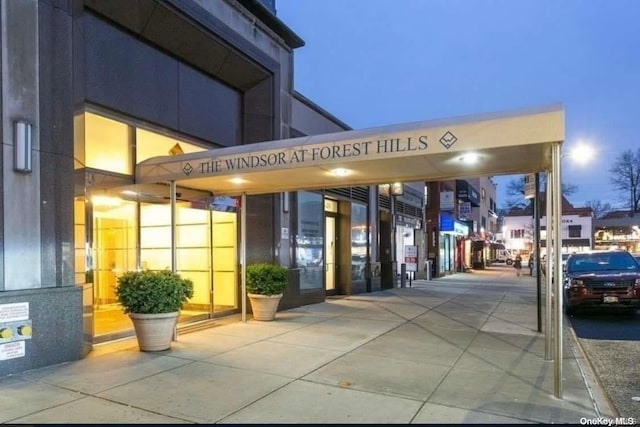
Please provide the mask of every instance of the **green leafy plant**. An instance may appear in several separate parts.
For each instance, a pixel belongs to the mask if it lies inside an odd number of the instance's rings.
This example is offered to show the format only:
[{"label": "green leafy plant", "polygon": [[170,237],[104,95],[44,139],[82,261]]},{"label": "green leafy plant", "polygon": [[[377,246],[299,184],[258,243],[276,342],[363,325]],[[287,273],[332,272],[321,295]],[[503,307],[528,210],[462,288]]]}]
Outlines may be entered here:
[{"label": "green leafy plant", "polygon": [[134,271],[126,272],[118,278],[118,283],[115,290],[116,297],[122,306],[125,313],[152,314],[167,313],[179,311],[187,300],[193,296],[193,283],[190,279],[186,279],[168,270],[162,271]]},{"label": "green leafy plant", "polygon": [[272,295],[281,294],[287,286],[288,278],[288,268],[270,263],[257,263],[246,266],[246,288],[248,293],[271,296]]}]

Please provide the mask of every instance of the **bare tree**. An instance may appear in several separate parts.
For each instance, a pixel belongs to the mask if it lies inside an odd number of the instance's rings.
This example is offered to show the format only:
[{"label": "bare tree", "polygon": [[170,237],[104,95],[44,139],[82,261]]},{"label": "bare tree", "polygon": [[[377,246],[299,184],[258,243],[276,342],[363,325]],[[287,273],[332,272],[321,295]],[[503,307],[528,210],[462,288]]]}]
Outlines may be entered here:
[{"label": "bare tree", "polygon": [[[523,199],[525,187],[525,179],[524,175],[518,178],[512,179],[507,183],[506,190],[507,195],[510,197],[504,204],[510,208],[524,207],[529,203]],[[576,185],[568,183],[562,183],[562,187],[561,191],[564,196],[568,196],[577,192],[578,188]],[[540,175],[540,188],[542,192],[546,186],[546,174],[542,173]]]},{"label": "bare tree", "polygon": [[591,208],[593,212],[594,218],[598,219],[603,217],[609,212],[613,210],[613,209],[610,203],[603,203],[599,200],[590,200],[585,203],[585,206]]},{"label": "bare tree", "polygon": [[616,159],[614,165],[609,169],[610,177],[610,181],[616,190],[625,193],[622,199],[627,207],[631,209],[631,215],[636,212],[640,211],[640,148],[635,153],[630,149],[620,154]]}]

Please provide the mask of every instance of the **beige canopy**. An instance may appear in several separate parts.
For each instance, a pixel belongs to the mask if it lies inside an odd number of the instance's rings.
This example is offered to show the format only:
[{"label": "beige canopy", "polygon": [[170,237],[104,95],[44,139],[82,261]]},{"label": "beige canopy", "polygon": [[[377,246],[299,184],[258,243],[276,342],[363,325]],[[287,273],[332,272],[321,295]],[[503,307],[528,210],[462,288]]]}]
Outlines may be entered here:
[{"label": "beige canopy", "polygon": [[[179,186],[210,191],[217,195],[253,194],[374,184],[393,182],[432,181],[456,178],[509,174],[530,173],[551,169],[551,144],[564,141],[564,111],[560,106],[534,110],[402,124],[214,149],[181,155],[156,157],[143,162],[137,166],[136,180],[138,184],[175,181]],[[471,153],[478,157],[475,163],[467,162]]]}]

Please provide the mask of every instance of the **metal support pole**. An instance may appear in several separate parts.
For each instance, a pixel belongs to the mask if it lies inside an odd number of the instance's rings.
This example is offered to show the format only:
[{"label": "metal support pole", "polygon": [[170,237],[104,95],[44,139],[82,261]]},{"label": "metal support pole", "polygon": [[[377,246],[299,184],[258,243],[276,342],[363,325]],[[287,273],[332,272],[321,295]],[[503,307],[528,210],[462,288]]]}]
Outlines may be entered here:
[{"label": "metal support pole", "polygon": [[[541,308],[542,304],[542,296],[540,270],[540,186],[539,173],[535,173],[535,188],[534,211],[534,241],[535,245],[534,252],[534,257],[532,261],[530,257],[530,262],[533,262],[533,268],[535,268],[537,297],[537,331],[542,333],[542,312]],[[531,269],[531,270],[533,274],[533,269]]]},{"label": "metal support pole", "polygon": [[553,179],[554,195],[553,193],[554,215],[553,219],[554,225],[553,233],[554,235],[554,240],[553,244],[554,248],[554,270],[553,274],[555,287],[555,317],[554,327],[555,331],[554,360],[554,394],[556,398],[562,398],[563,393],[562,380],[563,368],[562,364],[563,360],[563,283],[562,279],[563,274],[561,262],[561,249],[562,241],[561,228],[562,208],[561,179],[561,144],[556,142],[553,146],[552,155],[553,171],[554,169]]},{"label": "metal support pole", "polygon": [[[176,227],[176,203],[177,199],[176,194],[176,189],[177,189],[175,181],[170,181],[170,228],[171,250],[171,271],[175,274],[177,271],[177,250]],[[177,341],[178,332],[177,329],[177,320],[174,326],[172,340]]]},{"label": "metal support pole", "polygon": [[241,274],[241,300],[242,322],[246,322],[247,309],[246,306],[247,293],[246,288],[246,224],[247,220],[246,201],[246,194],[242,192],[241,199],[241,206],[240,210],[241,218],[241,233],[240,252]]},{"label": "metal support pole", "polygon": [[176,236],[176,185],[175,181],[170,181],[170,208],[171,250],[171,271],[176,274],[177,268],[177,252],[176,245],[177,247]]},{"label": "metal support pole", "polygon": [[396,254],[397,246],[396,241],[397,237],[396,222],[396,200],[390,189],[390,204],[392,236],[391,237],[391,245],[392,275],[392,286],[393,288],[397,287],[397,252]]},{"label": "metal support pole", "polygon": [[545,360],[552,360],[552,332],[553,328],[552,321],[552,284],[553,264],[552,260],[553,248],[551,243],[553,239],[553,226],[551,218],[553,217],[552,202],[552,196],[553,190],[551,187],[553,172],[547,171],[545,193],[546,199],[546,251],[545,294]]}]

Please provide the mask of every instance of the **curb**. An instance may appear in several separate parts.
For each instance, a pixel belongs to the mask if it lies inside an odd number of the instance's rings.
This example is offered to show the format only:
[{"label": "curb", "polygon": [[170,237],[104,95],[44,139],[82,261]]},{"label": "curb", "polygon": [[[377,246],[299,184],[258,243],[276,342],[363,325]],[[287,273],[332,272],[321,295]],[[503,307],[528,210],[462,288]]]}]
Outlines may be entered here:
[{"label": "curb", "polygon": [[583,348],[581,343],[574,330],[568,324],[570,320],[565,315],[565,330],[568,330],[572,339],[572,349],[575,359],[588,391],[597,415],[601,417],[616,418],[621,416],[616,409],[601,383],[592,364]]}]

